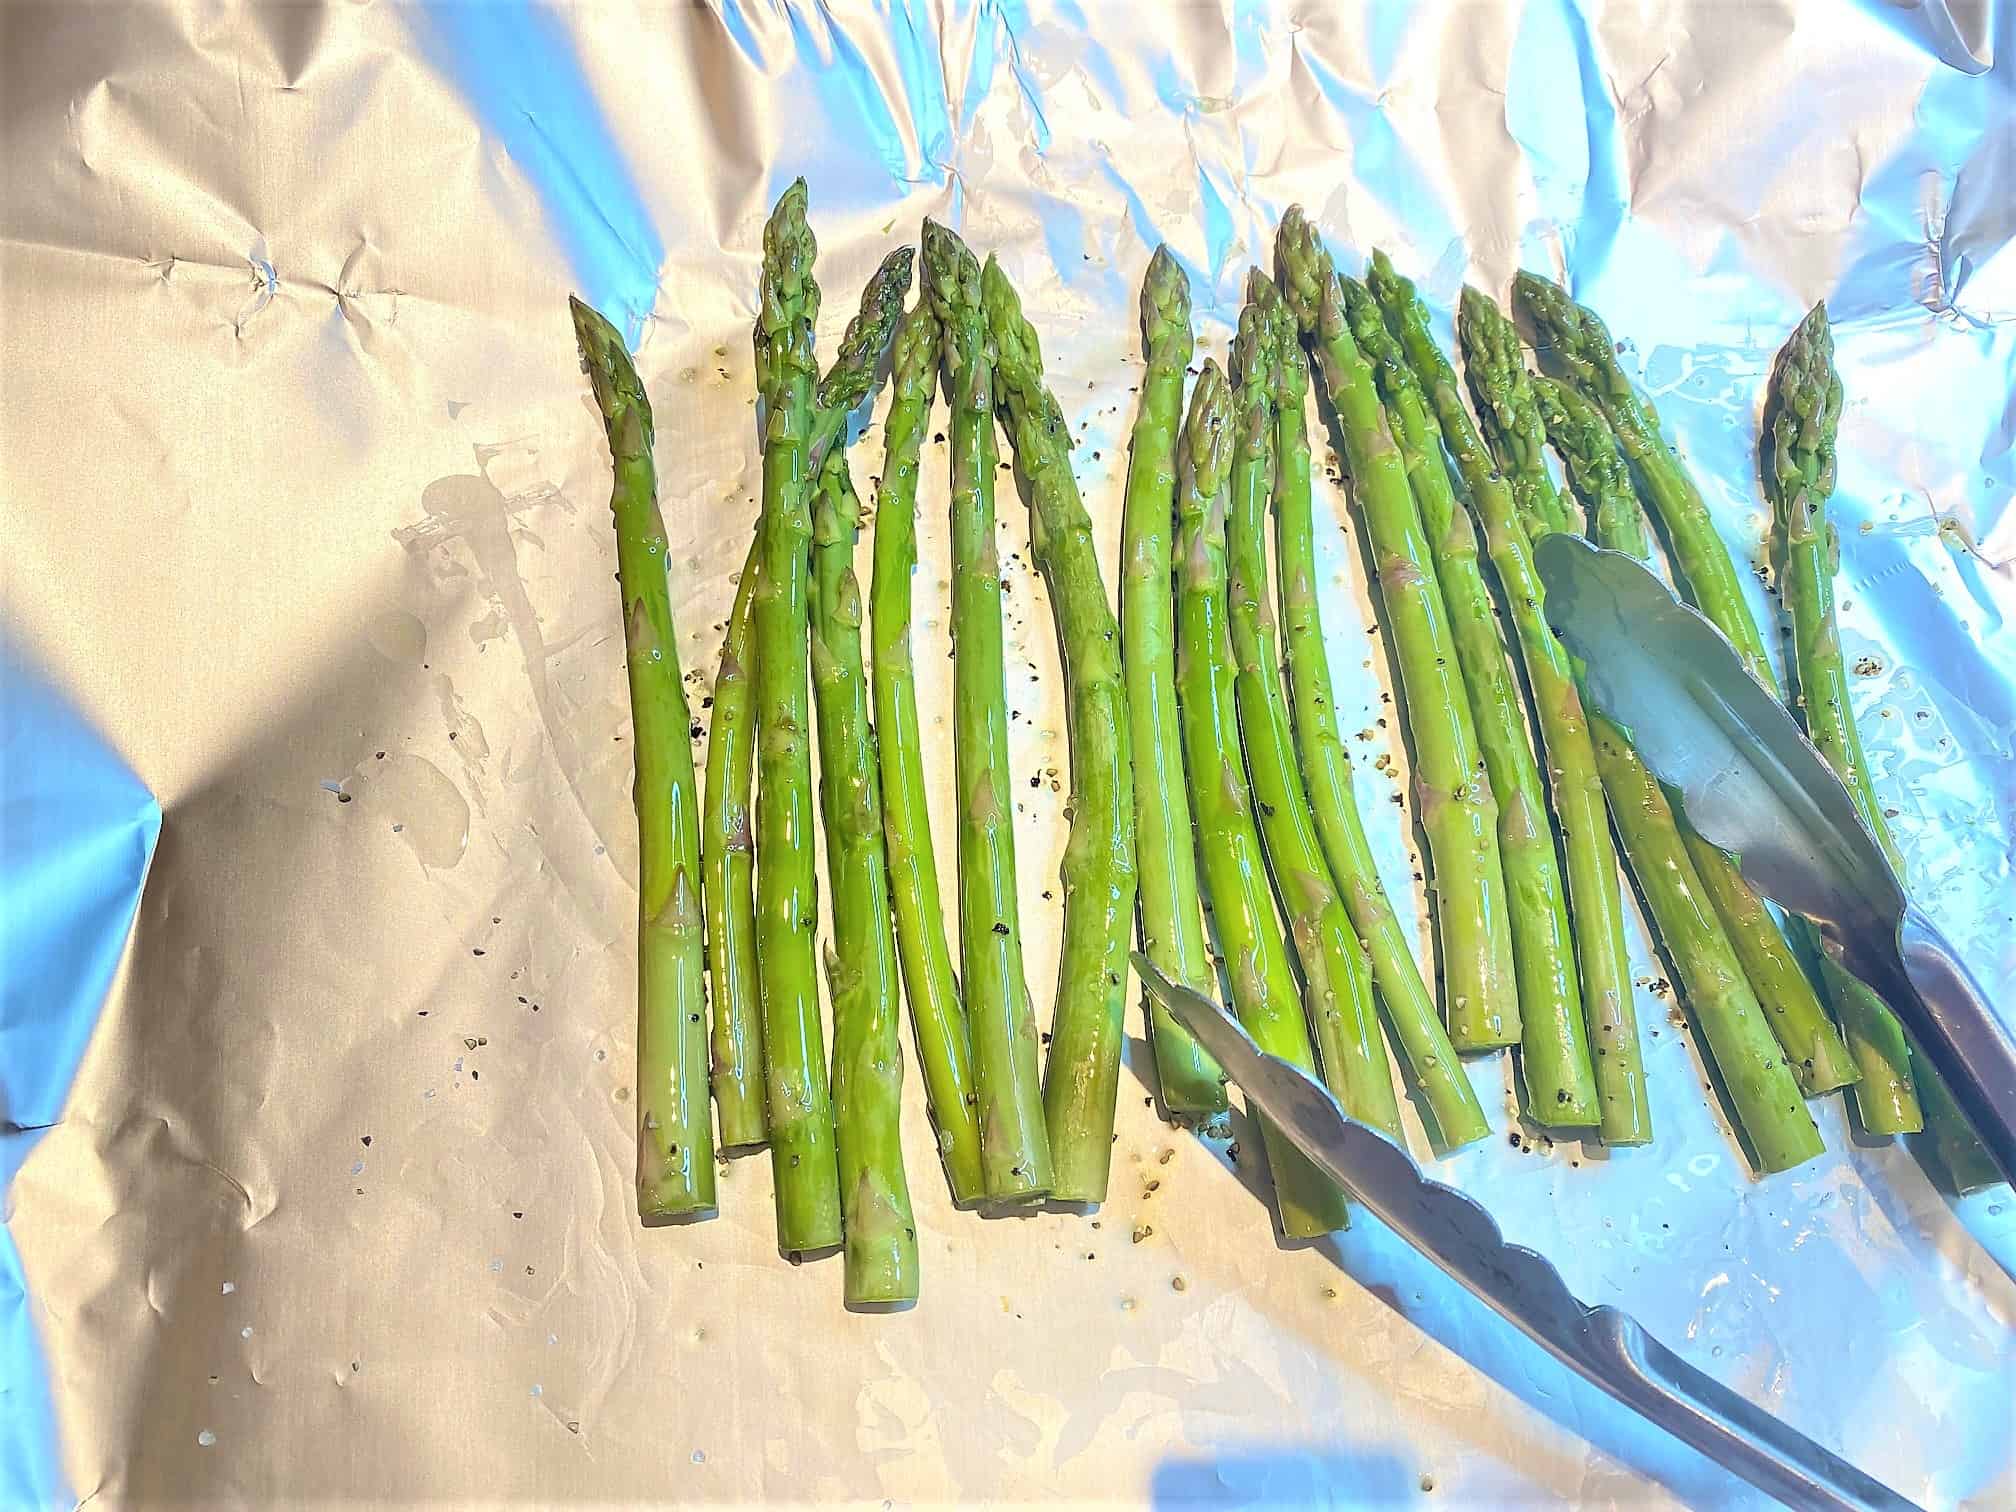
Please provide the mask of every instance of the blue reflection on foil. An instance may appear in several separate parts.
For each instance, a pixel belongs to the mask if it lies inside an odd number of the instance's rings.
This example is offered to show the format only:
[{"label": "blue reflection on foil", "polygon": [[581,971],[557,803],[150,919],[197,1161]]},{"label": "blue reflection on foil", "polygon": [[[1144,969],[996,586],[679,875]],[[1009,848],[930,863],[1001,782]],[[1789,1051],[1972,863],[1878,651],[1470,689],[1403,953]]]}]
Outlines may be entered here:
[{"label": "blue reflection on foil", "polygon": [[[1617,117],[1588,18],[1571,0],[1558,0],[1553,4],[1534,4],[1521,13],[1510,57],[1505,108],[1506,127],[1528,161],[1539,204],[1538,226],[1568,227],[1578,250],[1598,264],[1607,259],[1627,204],[1620,167]],[[1544,247],[1526,247],[1527,266],[1552,269]],[[1564,58],[1573,58],[1579,89],[1560,87]]]},{"label": "blue reflection on foil", "polygon": [[[160,825],[160,808],[145,787],[29,665],[21,649],[0,632],[0,1212],[15,1174],[45,1130],[57,1122],[124,950]],[[53,1412],[19,1258],[10,1234],[0,1226],[0,1503],[55,1506],[71,1501],[63,1481]]]},{"label": "blue reflection on foil", "polygon": [[498,139],[539,197],[547,224],[567,256],[582,297],[609,316],[635,345],[655,301],[666,250],[582,70],[572,37],[553,13],[513,3],[421,7],[412,12],[414,31],[430,57],[467,96],[481,124]]}]

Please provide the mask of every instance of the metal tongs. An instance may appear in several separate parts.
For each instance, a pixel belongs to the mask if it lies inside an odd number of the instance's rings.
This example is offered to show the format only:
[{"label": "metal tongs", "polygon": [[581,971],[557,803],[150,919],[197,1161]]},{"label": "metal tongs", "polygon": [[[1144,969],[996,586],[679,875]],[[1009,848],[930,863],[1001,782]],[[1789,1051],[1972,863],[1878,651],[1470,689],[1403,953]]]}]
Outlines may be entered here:
[{"label": "metal tongs", "polygon": [[1378,1131],[1351,1119],[1322,1084],[1287,1062],[1261,1052],[1242,1027],[1212,1000],[1169,979],[1138,952],[1133,962],[1150,994],[1173,1014],[1221,1064],[1255,1111],[1378,1218],[1563,1364],[1726,1468],[1793,1508],[1912,1509],[1916,1505],[1677,1356],[1628,1315],[1608,1305],[1588,1306],[1575,1297],[1554,1265],[1532,1249],[1507,1243],[1487,1210],[1469,1195],[1423,1176],[1410,1155]]},{"label": "metal tongs", "polygon": [[2016,1178],[2016,1037],[1940,931],[1906,892],[1834,771],[1804,736],[1781,701],[1752,677],[1723,635],[1634,558],[1558,532],[1535,545],[1535,561],[1545,586],[1545,613],[1570,652],[1584,662],[1584,687],[1591,702],[1629,731],[1647,766],[1680,796],[1686,817],[1703,837],[1734,854],[1745,878],[1763,895],[1814,922],[1830,952],[1893,1006],[1914,1041],[1951,1087],[1955,1100],[2005,1179]]},{"label": "metal tongs", "polygon": [[[1735,853],[1744,876],[1766,896],[1814,920],[1830,950],[1897,1007],[1910,1033],[1941,1073],[2002,1173],[2016,1174],[2016,1041],[1943,937],[1905,893],[1842,784],[1775,697],[1750,676],[1727,639],[1630,557],[1557,533],[1535,547],[1550,621],[1582,664],[1590,702],[1631,731],[1643,760],[1680,796],[1687,818],[1706,839]],[[1148,988],[1221,1063],[1258,1112],[1376,1216],[1565,1365],[1790,1507],[1907,1508],[1914,1504],[1678,1357],[1622,1311],[1579,1302],[1553,1265],[1534,1251],[1506,1243],[1490,1214],[1471,1197],[1422,1175],[1406,1151],[1346,1115],[1324,1087],[1297,1068],[1264,1053],[1215,1002],[1166,978],[1140,954],[1134,962]]]}]

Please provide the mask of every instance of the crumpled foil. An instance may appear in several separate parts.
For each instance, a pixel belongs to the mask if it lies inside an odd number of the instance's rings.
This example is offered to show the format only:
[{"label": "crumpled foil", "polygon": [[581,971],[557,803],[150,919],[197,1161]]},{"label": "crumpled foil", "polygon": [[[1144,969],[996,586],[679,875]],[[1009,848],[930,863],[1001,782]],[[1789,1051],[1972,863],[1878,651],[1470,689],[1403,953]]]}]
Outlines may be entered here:
[{"label": "crumpled foil", "polygon": [[[730,1165],[716,1221],[647,1233],[631,1211],[633,820],[605,447],[574,354],[563,295],[578,290],[627,327],[655,404],[683,663],[705,689],[756,502],[749,338],[762,216],[792,175],[811,179],[829,349],[873,261],[931,213],[1003,257],[1042,332],[1111,574],[1138,355],[1134,295],[1150,249],[1166,240],[1194,277],[1202,352],[1223,351],[1242,280],[1288,203],[1305,203],[1350,263],[1382,244],[1445,313],[1464,278],[1500,292],[1518,265],[1561,273],[1610,320],[1739,551],[1763,559],[1753,440],[1770,358],[1811,300],[1830,301],[1848,395],[1841,450],[1842,618],[1871,756],[1923,897],[2004,1005],[2016,1000],[2013,920],[2016,300],[2015,8],[1989,0],[1841,4],[1099,5],[1001,0],[878,8],[725,0],[701,7],[22,4],[3,9],[5,616],[21,643],[158,796],[165,820],[135,926],[70,1091],[13,1176],[7,1213],[26,1288],[0,1287],[0,1337],[16,1438],[0,1497],[262,1505],[303,1500],[936,1501],[955,1498],[1746,1505],[1751,1492],[1555,1367],[1370,1220],[1310,1248],[1275,1243],[1250,1125],[1206,1142],[1154,1120],[1144,1045],[1132,1043],[1104,1211],[985,1221],[949,1210],[912,1072],[905,1095],[926,1291],[906,1315],[847,1314],[835,1263],[791,1267],[776,1256],[765,1160]],[[1861,1145],[1827,1101],[1824,1159],[1752,1182],[1642,931],[1640,999],[1659,1141],[1627,1153],[1521,1135],[1502,1057],[1472,1067],[1501,1135],[1440,1165],[1592,1300],[1622,1305],[1687,1357],[1908,1494],[1935,1505],[2012,1505],[2016,1222],[2007,1188],[1955,1202],[1902,1146]],[[1024,907],[1038,1005],[1053,982],[1065,756],[1057,657],[1042,585],[1017,557],[1007,586]],[[1342,498],[1326,490],[1330,633],[1366,810],[1393,888],[1414,894],[1404,764]],[[946,775],[944,450],[927,446],[918,618],[930,753]]]}]

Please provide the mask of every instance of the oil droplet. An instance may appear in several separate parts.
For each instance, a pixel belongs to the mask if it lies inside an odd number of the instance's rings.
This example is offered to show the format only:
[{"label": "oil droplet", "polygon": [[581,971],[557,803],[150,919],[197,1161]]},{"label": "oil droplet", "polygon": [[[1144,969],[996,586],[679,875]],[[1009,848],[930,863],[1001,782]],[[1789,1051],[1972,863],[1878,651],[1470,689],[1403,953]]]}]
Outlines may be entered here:
[{"label": "oil droplet", "polygon": [[373,648],[390,663],[402,666],[417,666],[425,660],[427,635],[423,622],[406,611],[394,610],[374,616],[367,626],[367,635]]},{"label": "oil droplet", "polygon": [[393,832],[398,833],[424,867],[444,869],[457,865],[466,849],[469,832],[469,805],[453,781],[432,762],[410,753],[399,753],[382,762],[373,761],[350,782],[353,797],[371,805],[391,819]]},{"label": "oil droplet", "polygon": [[706,1456],[704,1451],[697,1449],[691,1453],[691,1463],[698,1465],[706,1463]]},{"label": "oil droplet", "polygon": [[198,1445],[204,1447],[213,1447],[217,1441],[216,1433],[206,1428],[200,1431],[197,1437]]}]

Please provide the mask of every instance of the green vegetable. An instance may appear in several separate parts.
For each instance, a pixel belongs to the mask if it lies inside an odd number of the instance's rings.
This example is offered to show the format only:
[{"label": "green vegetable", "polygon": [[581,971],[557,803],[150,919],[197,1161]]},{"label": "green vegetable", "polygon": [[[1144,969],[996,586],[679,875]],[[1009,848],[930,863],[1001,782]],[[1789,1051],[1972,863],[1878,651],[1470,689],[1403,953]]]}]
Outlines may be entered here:
[{"label": "green vegetable", "polygon": [[[904,246],[886,255],[864,288],[857,311],[846,328],[834,360],[816,390],[808,455],[808,474],[817,479],[829,450],[842,441],[849,416],[874,391],[882,358],[887,353],[903,312],[912,277],[916,249]],[[764,389],[759,362],[759,392],[770,403],[776,402]]]},{"label": "green vegetable", "polygon": [[[1810,1096],[1860,1080],[1863,1073],[1838,1029],[1820,1005],[1805,974],[1799,970],[1780,925],[1728,855],[1702,841],[1682,819],[1681,832],[1700,879],[1793,1067],[1802,1089]],[[1567,384],[1536,376],[1532,382],[1550,440],[1563,458],[1572,484],[1582,498],[1599,544],[1642,558],[1649,554],[1649,543],[1626,463],[1604,415]],[[1867,1014],[1865,995],[1848,1004],[1844,1019],[1860,1022]]]},{"label": "green vegetable", "polygon": [[997,459],[994,425],[995,353],[981,301],[979,263],[954,233],[928,219],[924,226],[924,290],[941,329],[946,391],[952,412],[952,619],[954,646],[955,769],[959,819],[960,926],[965,1005],[970,1031],[986,1194],[997,1201],[1027,1201],[1045,1196],[1053,1186],[1052,1159],[1042,1111],[1036,1024],[1026,987],[1017,900],[994,488]]},{"label": "green vegetable", "polygon": [[913,1302],[918,1294],[918,1248],[900,1141],[902,1057],[898,1034],[897,967],[884,848],[879,775],[861,644],[862,601],[852,564],[860,526],[860,504],[841,448],[834,448],[821,468],[814,521],[810,653],[816,708],[833,941],[827,964],[834,1033],[832,1084],[843,1213],[845,1300],[851,1305]]},{"label": "green vegetable", "polygon": [[1512,617],[1540,728],[1566,862],[1587,1038],[1595,1050],[1593,1066],[1601,1135],[1605,1144],[1643,1145],[1653,1134],[1637,1029],[1621,889],[1600,774],[1571,661],[1545,620],[1542,588],[1531,562],[1528,528],[1537,536],[1567,527],[1569,518],[1544,464],[1545,433],[1514,328],[1491,300],[1466,286],[1461,297],[1457,332],[1484,436],[1473,428],[1456,395],[1454,373],[1428,336],[1424,315],[1405,280],[1393,280],[1379,292],[1421,379],[1433,395],[1441,425],[1485,524],[1487,545]]},{"label": "green vegetable", "polygon": [[[1743,970],[1746,953],[1753,958],[1778,934],[1773,920],[1737,876],[1731,891],[1729,858],[1700,842],[1674,815],[1665,793],[1641,762],[1621,729],[1600,715],[1591,720],[1610,808],[1634,871],[1715,1065],[1721,1070],[1737,1119],[1764,1171],[1776,1169],[1774,1158],[1797,1164],[1812,1121],[1800,1106],[1804,1125],[1783,1111],[1783,1090],[1754,1037],[1758,1020],[1766,1021],[1776,1042],[1784,1082],[1796,1097],[1804,1059],[1818,1058],[1825,1015],[1809,1015],[1809,1023],[1789,1028],[1784,998],[1766,1010]],[[1635,504],[1585,496],[1601,547],[1643,556],[1647,543]],[[1607,466],[1602,458],[1607,421],[1586,409],[1563,432],[1574,436],[1570,478],[1599,478]],[[1559,402],[1568,389],[1539,391],[1552,436]],[[1697,858],[1716,880],[1705,884]],[[1749,937],[1740,948],[1731,937],[1738,932]],[[1825,1060],[1838,1066],[1839,1056],[1830,1049]],[[1809,1141],[1818,1152],[1817,1129]]]},{"label": "green vegetable", "polygon": [[921,298],[897,330],[892,355],[892,403],[883,427],[885,454],[876,502],[871,591],[871,667],[887,858],[898,954],[932,1123],[953,1199],[963,1206],[985,1196],[968,1031],[946,937],[927,803],[910,636],[916,549],[916,500],[921,444],[930,413],[939,360],[939,328],[927,301]]},{"label": "green vegetable", "polygon": [[[1120,553],[1120,633],[1133,758],[1140,930],[1143,953],[1174,981],[1208,995],[1215,986],[1201,917],[1189,796],[1185,782],[1174,678],[1174,624],[1170,548],[1175,503],[1177,431],[1182,419],[1184,375],[1193,350],[1189,281],[1167,247],[1159,247],[1148,265],[1140,302],[1145,364],[1128,468]],[[1160,1003],[1149,998],[1147,1012],[1162,1104],[1171,1115],[1210,1118],[1228,1106],[1222,1070]]]},{"label": "green vegetable", "polygon": [[757,342],[758,386],[768,400],[765,424],[758,580],[752,605],[758,743],[756,940],[779,1247],[793,1253],[831,1249],[842,1239],[836,1147],[817,983],[817,886],[814,857],[808,664],[808,569],[813,478],[808,469],[813,411],[814,334],[820,295],[812,274],[817,245],[805,218],[807,191],[802,178],[785,191],[766,225]]},{"label": "green vegetable", "polygon": [[1606,418],[1571,386],[1539,374],[1531,374],[1532,391],[1549,441],[1562,460],[1571,486],[1583,506],[1592,539],[1618,543],[1616,548],[1642,558],[1649,553],[1649,543],[1627,464]]},{"label": "green vegetable", "polygon": [[1045,380],[1039,341],[1010,282],[991,255],[982,271],[982,296],[997,355],[995,394],[1030,501],[1032,557],[1045,578],[1062,651],[1070,742],[1070,832],[1059,872],[1064,901],[1058,987],[1042,1094],[1054,1170],[1052,1196],[1064,1201],[1104,1201],[1112,1146],[1136,888],[1135,825],[1130,728],[1118,628],[1103,585],[1092,525],[1070,467],[1070,427]]},{"label": "green vegetable", "polygon": [[647,1222],[707,1212],[715,1207],[715,1176],[707,1092],[707,1045],[697,792],[667,577],[665,532],[656,497],[651,407],[618,331],[578,298],[570,300],[577,341],[607,433],[614,471],[611,505],[616,533],[637,775],[634,791],[639,831],[638,1051],[638,1211]]},{"label": "green vegetable", "polygon": [[[1479,427],[1490,454],[1502,470],[1527,533],[1535,540],[1551,532],[1576,530],[1573,520],[1545,462],[1548,438],[1515,326],[1489,297],[1466,285],[1460,293],[1456,332]],[[1376,277],[1372,281],[1376,293],[1380,286]],[[1433,386],[1424,372],[1422,382]]]},{"label": "green vegetable", "polygon": [[[1703,838],[1682,819],[1682,836],[1705,889],[1792,1065],[1803,1092],[1811,1096],[1860,1082],[1864,1074],[1838,1029],[1821,1004],[1784,931],[1761,897],[1742,877],[1736,859]],[[1837,1001],[1852,982],[1858,1001],[1850,1011],[1865,1019],[1872,1001],[1878,1014],[1884,1012],[1874,994],[1843,972],[1841,988],[1830,986],[1829,995]],[[1903,1084],[1903,1095],[1909,1096],[1908,1078]],[[1870,1028],[1880,1035],[1880,1024]]]},{"label": "green vegetable", "polygon": [[[1791,621],[1792,664],[1798,695],[1795,704],[1810,737],[1847,786],[1868,826],[1901,879],[1904,862],[1876,795],[1854,720],[1835,615],[1833,577],[1838,565],[1838,542],[1824,511],[1834,488],[1837,432],[1844,391],[1834,367],[1831,332],[1823,303],[1808,313],[1779,356],[1766,409],[1760,472],[1773,511],[1779,586]],[[1957,1177],[1980,1159],[1978,1142],[1945,1088],[1924,1085],[1931,1064],[1910,1054],[1902,1026],[1879,997],[1825,957],[1815,942],[1826,981],[1862,1070],[1863,1082],[1854,1095],[1863,1126],[1875,1133],[1909,1132],[1935,1119],[1934,1133],[1945,1164]]]},{"label": "green vegetable", "polygon": [[1414,498],[1429,541],[1497,810],[1499,848],[1511,908],[1510,923],[1519,994],[1521,1059],[1528,1115],[1544,1125],[1573,1126],[1598,1123],[1599,1110],[1561,871],[1536,759],[1525,726],[1518,689],[1479,562],[1471,513],[1459,505],[1442,449],[1446,439],[1472,489],[1488,485],[1494,503],[1481,506],[1500,558],[1525,552],[1511,500],[1461,405],[1448,364],[1434,345],[1409,283],[1403,287],[1382,254],[1376,254],[1371,272],[1380,297],[1354,280],[1342,279],[1347,315],[1359,349],[1371,363],[1413,486]]},{"label": "green vegetable", "polygon": [[1669,541],[1678,571],[1700,610],[1728,636],[1749,668],[1768,686],[1775,686],[1761,636],[1750,612],[1734,562],[1718,535],[1698,488],[1662,436],[1656,412],[1625,377],[1607,328],[1593,312],[1573,301],[1558,285],[1523,271],[1515,279],[1515,294],[1537,329],[1541,360],[1605,415]]},{"label": "green vegetable", "polygon": [[[1179,447],[1177,582],[1177,690],[1201,868],[1237,1015],[1260,1048],[1306,1070],[1315,1071],[1314,1054],[1270,895],[1265,862],[1242,767],[1235,697],[1235,664],[1229,637],[1225,535],[1232,452],[1232,400],[1216,360],[1207,360],[1193,392]],[[1345,1195],[1270,1125],[1262,1124],[1282,1231],[1291,1238],[1312,1237],[1347,1225]]]},{"label": "green vegetable", "polygon": [[1453,1048],[1414,957],[1409,936],[1381,881],[1354,795],[1349,755],[1339,734],[1316,585],[1311,468],[1307,415],[1308,368],[1292,314],[1276,288],[1262,289],[1276,333],[1278,395],[1276,406],[1276,481],[1273,502],[1280,605],[1296,750],[1324,855],[1369,956],[1375,989],[1386,1010],[1389,1029],[1425,1102],[1430,1134],[1445,1151],[1472,1142],[1489,1132],[1489,1124]]},{"label": "green vegetable", "polygon": [[1618,829],[1713,1062],[1761,1173],[1785,1170],[1821,1153],[1823,1145],[1788,1063],[1696,874],[1661,786],[1641,762],[1623,731],[1600,713],[1591,719],[1595,751]]},{"label": "green vegetable", "polygon": [[1273,491],[1274,395],[1278,379],[1277,324],[1270,320],[1261,290],[1271,285],[1255,269],[1233,347],[1233,452],[1225,533],[1230,640],[1236,660],[1235,699],[1253,801],[1266,854],[1302,970],[1308,1019],[1313,1024],[1324,1080],[1351,1116],[1401,1138],[1397,1099],[1377,1020],[1369,962],[1324,857],[1294,751],[1288,708],[1280,683],[1281,647],[1269,599],[1264,517]]},{"label": "green vegetable", "polygon": [[1496,810],[1436,573],[1410,490],[1405,463],[1379,399],[1370,367],[1353,342],[1333,262],[1298,207],[1290,207],[1277,237],[1280,283],[1303,337],[1313,345],[1343,435],[1355,500],[1372,545],[1387,628],[1400,665],[1406,717],[1414,746],[1421,819],[1428,838],[1445,985],[1445,1012],[1452,1039],[1460,1050],[1484,1049],[1518,1042],[1519,1016],[1506,893],[1496,831]]},{"label": "green vegetable", "polygon": [[753,769],[751,609],[758,567],[758,547],[753,542],[737,584],[713,690],[700,827],[707,960],[712,1002],[712,1085],[724,1148],[761,1146],[767,1139],[760,1010],[754,950],[754,842],[751,821]]}]

